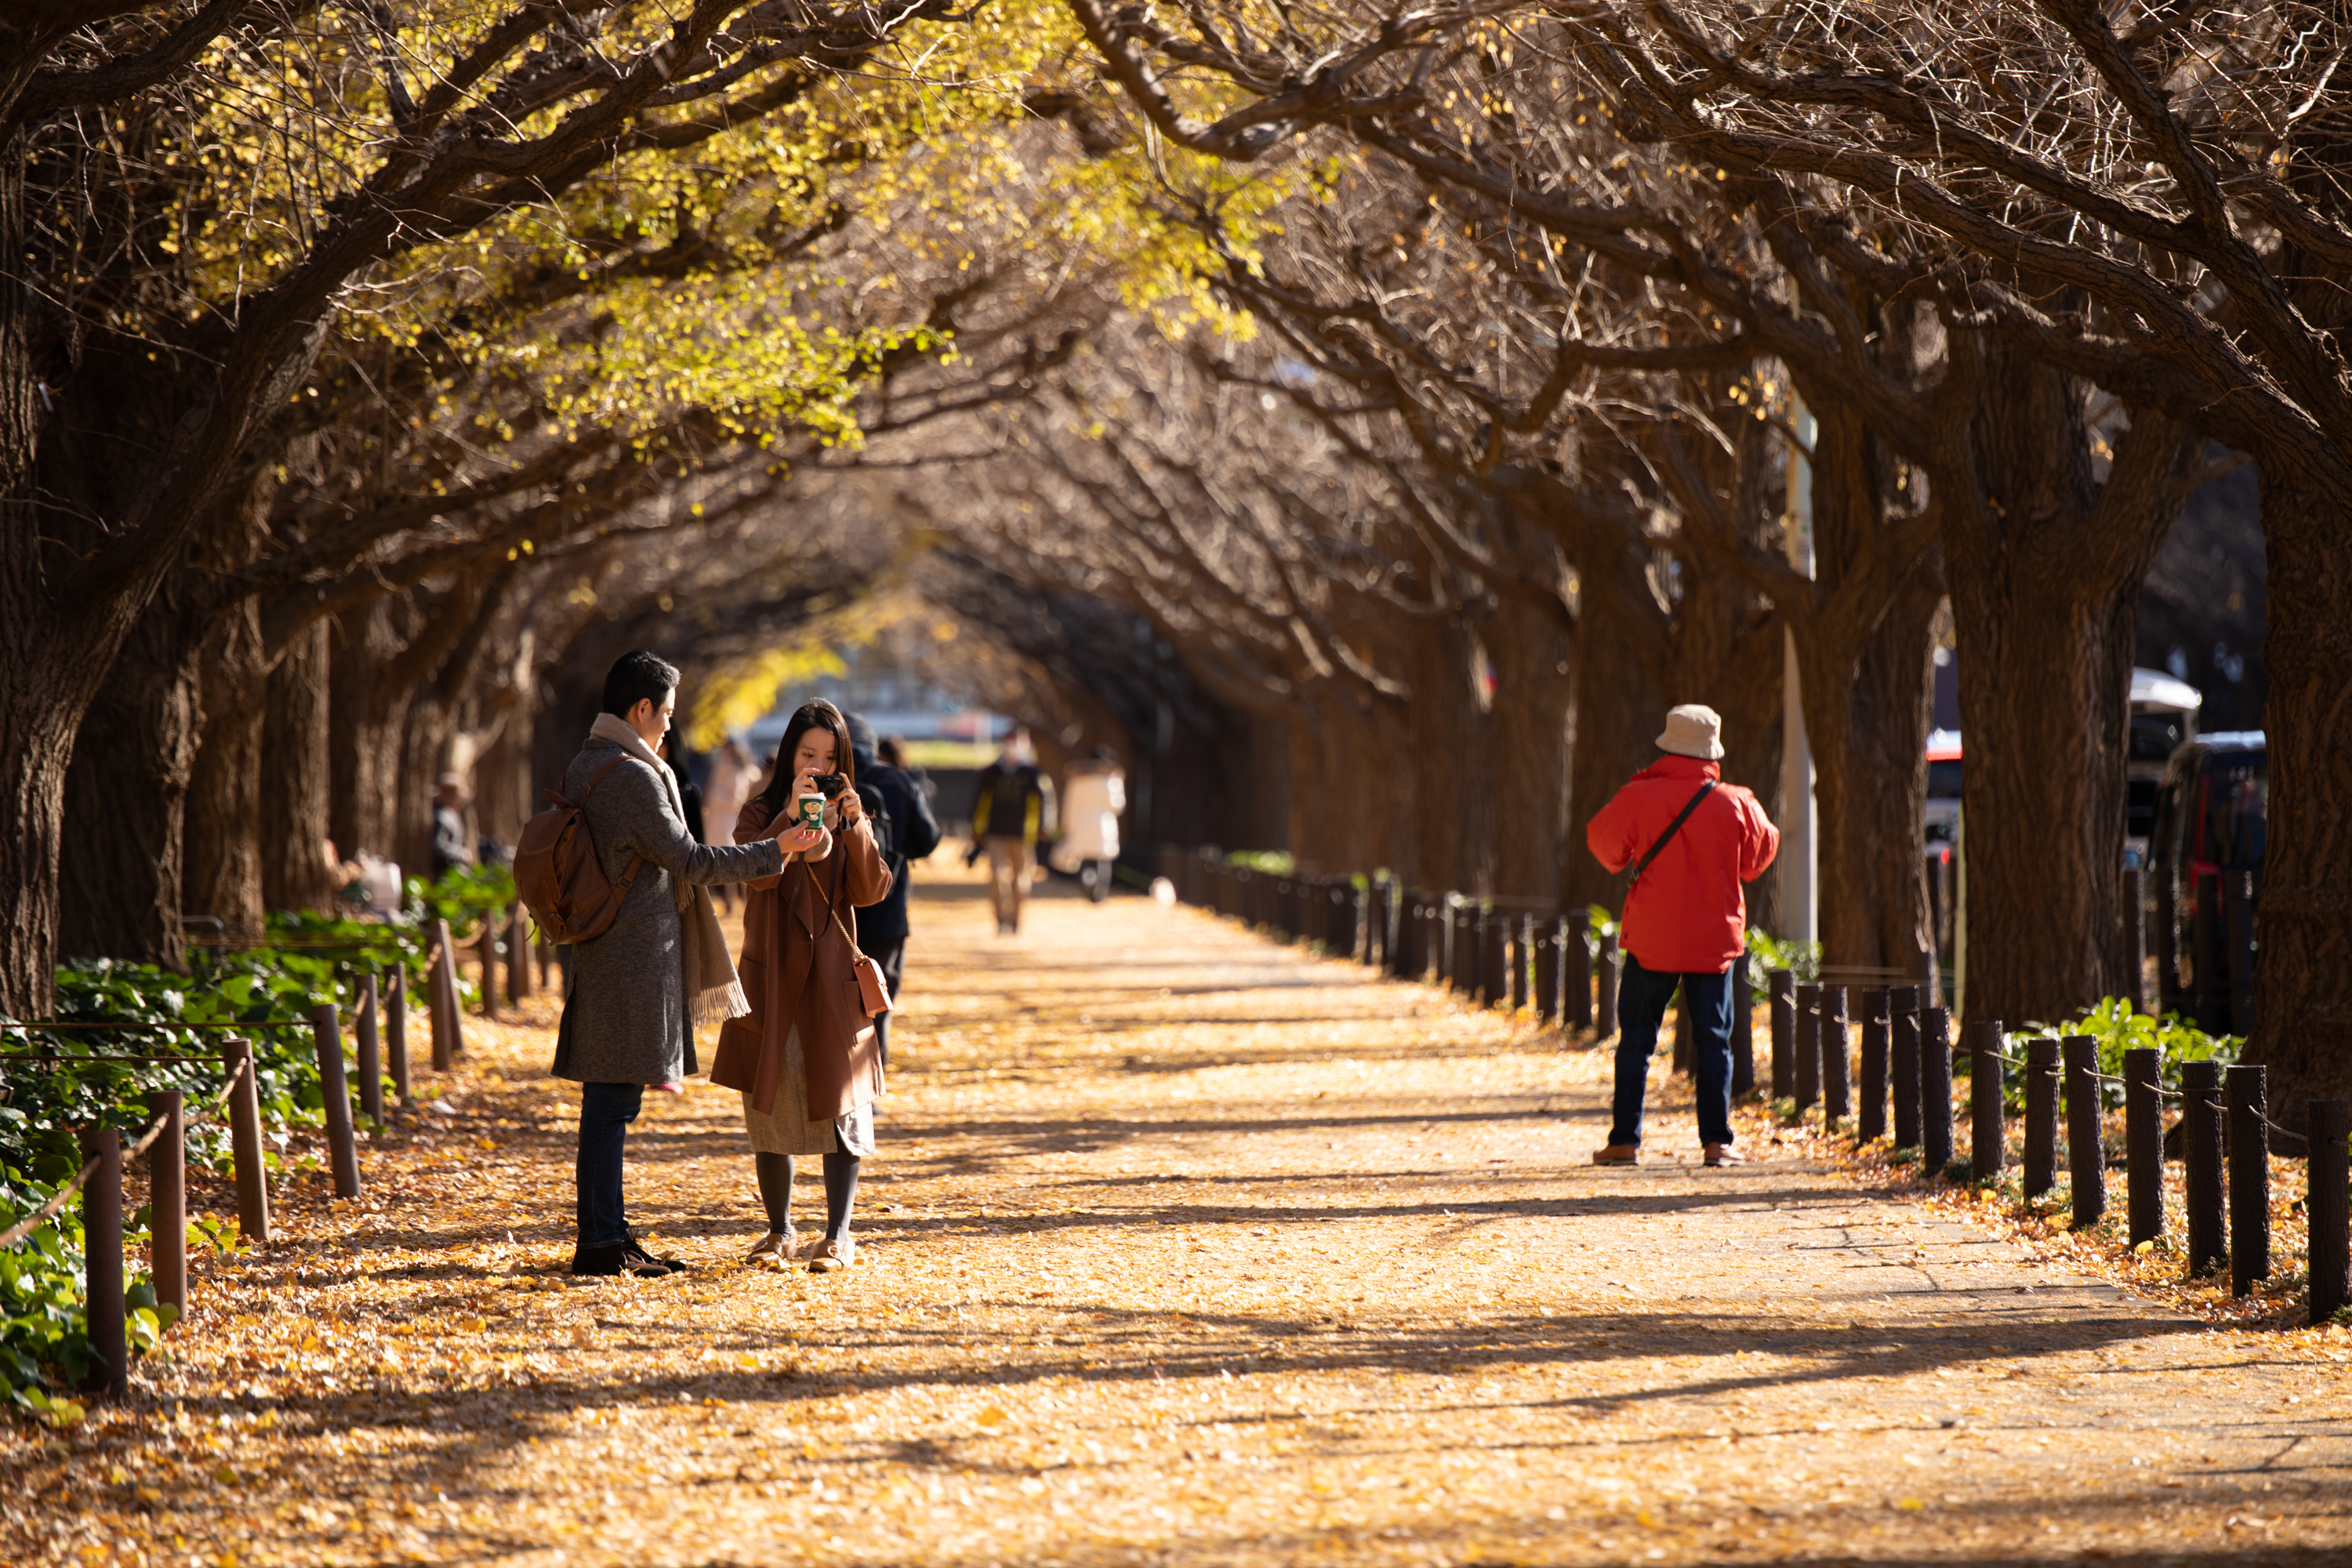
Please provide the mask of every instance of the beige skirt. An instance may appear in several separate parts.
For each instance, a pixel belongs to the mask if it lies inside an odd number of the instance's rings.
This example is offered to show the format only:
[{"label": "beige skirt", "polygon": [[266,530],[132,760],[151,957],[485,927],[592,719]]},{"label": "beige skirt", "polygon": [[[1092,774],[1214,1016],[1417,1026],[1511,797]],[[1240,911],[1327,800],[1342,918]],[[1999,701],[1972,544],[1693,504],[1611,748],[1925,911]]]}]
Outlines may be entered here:
[{"label": "beige skirt", "polygon": [[813,1121],[808,1117],[804,1062],[796,1025],[788,1031],[782,1075],[778,1082],[772,1112],[761,1114],[747,1093],[742,1099],[746,1128],[754,1152],[787,1155],[813,1155],[845,1152],[864,1158],[874,1152],[870,1102],[832,1120]]}]

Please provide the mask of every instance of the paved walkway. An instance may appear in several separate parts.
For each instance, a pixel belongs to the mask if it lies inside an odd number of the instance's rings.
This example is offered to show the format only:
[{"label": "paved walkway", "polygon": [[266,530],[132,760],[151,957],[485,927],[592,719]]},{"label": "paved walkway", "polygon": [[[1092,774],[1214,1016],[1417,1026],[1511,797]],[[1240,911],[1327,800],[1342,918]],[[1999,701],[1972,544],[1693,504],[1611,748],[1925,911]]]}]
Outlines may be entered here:
[{"label": "paved walkway", "polygon": [[941,868],[921,886],[898,1060],[863,1201],[866,1259],[846,1278],[751,1271],[730,1261],[761,1229],[734,1098],[699,1084],[656,1105],[631,1145],[633,1213],[702,1268],[683,1282],[568,1282],[569,1097],[541,1077],[546,1026],[474,1029],[476,1058],[425,1127],[370,1153],[375,1194],[330,1212],[312,1184],[286,1194],[288,1244],[212,1269],[149,1405],[42,1445],[21,1426],[0,1440],[0,1560],[275,1563],[1125,1564],[2139,1561],[2352,1562],[2345,1355],[2297,1363],[2079,1280],[1797,1163],[1704,1171],[1686,1111],[1654,1124],[1654,1164],[1605,1173],[1584,1163],[1603,1131],[1606,1057],[1263,942],[1196,911],[1044,899],[1018,940],[992,938],[977,885]]}]

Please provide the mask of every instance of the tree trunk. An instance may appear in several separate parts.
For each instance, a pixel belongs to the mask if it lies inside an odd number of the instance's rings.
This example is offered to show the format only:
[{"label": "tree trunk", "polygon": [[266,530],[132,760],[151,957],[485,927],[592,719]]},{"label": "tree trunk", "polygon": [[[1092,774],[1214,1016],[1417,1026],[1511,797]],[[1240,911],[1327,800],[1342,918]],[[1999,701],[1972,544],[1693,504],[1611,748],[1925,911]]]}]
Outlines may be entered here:
[{"label": "tree trunk", "polygon": [[[390,860],[398,857],[399,778],[412,685],[394,665],[405,644],[390,624],[400,605],[381,598],[341,618],[341,637],[332,647],[330,703],[331,760],[333,781],[331,812],[331,837],[347,858],[365,849]],[[403,874],[429,874],[429,866],[402,862]]]},{"label": "tree trunk", "polygon": [[2136,411],[2104,487],[2094,482],[2084,385],[2003,345],[1982,347],[1983,376],[1976,417],[1968,429],[1949,428],[1937,481],[1947,500],[1943,535],[1955,620],[1963,740],[1964,850],[1968,875],[1966,1007],[1974,1018],[2060,1021],[2123,989],[2117,954],[2129,734],[2128,695],[2139,589],[2181,502],[2200,441],[2183,426],[2153,412]]},{"label": "tree trunk", "polygon": [[101,686],[81,717],[68,777],[60,873],[58,955],[62,958],[115,958],[184,967],[183,924],[184,807],[199,738],[201,649],[177,604],[160,596],[122,641]]},{"label": "tree trunk", "polygon": [[185,804],[186,867],[181,905],[189,915],[217,917],[234,932],[257,934],[262,929],[265,908],[261,870],[261,844],[275,819],[265,811],[258,782],[263,758],[264,700],[268,676],[254,604],[247,600],[223,619],[210,639],[201,675],[203,726]]},{"label": "tree trunk", "polygon": [[1893,561],[1885,509],[1895,487],[1881,473],[1881,453],[1861,413],[1819,397],[1813,496],[1819,596],[1810,616],[1790,617],[1798,654],[1804,719],[1817,773],[1820,926],[1824,966],[1917,977],[1931,949],[1924,870],[1925,742],[1932,716],[1931,623],[1942,596],[1940,575],[1927,560]]},{"label": "tree trunk", "polygon": [[339,868],[329,851],[332,764],[331,757],[329,697],[331,661],[328,628],[321,622],[295,636],[268,679],[260,777],[261,820],[268,826],[260,841],[262,893],[268,909],[332,910]]},{"label": "tree trunk", "polygon": [[1559,607],[1548,608],[1522,597],[1505,595],[1485,622],[1496,674],[1493,722],[1496,812],[1493,887],[1499,898],[1556,901],[1561,862],[1561,831],[1567,792],[1569,708],[1573,693],[1570,665],[1570,637]]},{"label": "tree trunk", "polygon": [[1488,765],[1488,719],[1482,710],[1475,667],[1475,645],[1464,617],[1454,616],[1416,623],[1409,762],[1414,813],[1415,880],[1431,891],[1480,892],[1486,837],[1481,823],[1491,823],[1491,796],[1482,805],[1479,796]]},{"label": "tree trunk", "polygon": [[1622,909],[1626,877],[1606,872],[1586,844],[1589,822],[1633,775],[1656,759],[1654,739],[1662,727],[1664,706],[1654,675],[1632,640],[1592,601],[1598,584],[1587,574],[1580,602],[1571,664],[1574,703],[1568,797],[1559,888],[1561,912],[1575,915],[1596,904],[1614,912]]},{"label": "tree trunk", "polygon": [[2271,681],[2265,719],[2269,785],[2266,845],[2257,923],[2255,1026],[2245,1057],[2270,1068],[2273,1115],[2284,1126],[2301,1127],[2308,1098],[2352,1098],[2352,750],[2347,671],[2352,671],[2352,549],[2347,549],[2344,482],[2340,475],[2315,475],[2289,464],[2286,453],[2266,453],[2262,472],[2262,508],[2270,563],[2268,637],[2263,653]]}]

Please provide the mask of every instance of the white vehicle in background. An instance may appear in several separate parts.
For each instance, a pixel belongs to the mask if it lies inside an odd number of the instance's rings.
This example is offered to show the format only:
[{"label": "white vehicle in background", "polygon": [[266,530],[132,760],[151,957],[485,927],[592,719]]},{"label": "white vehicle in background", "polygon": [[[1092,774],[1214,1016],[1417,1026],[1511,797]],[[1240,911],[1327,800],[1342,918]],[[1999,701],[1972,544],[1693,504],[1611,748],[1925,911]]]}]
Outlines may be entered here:
[{"label": "white vehicle in background", "polygon": [[[2136,667],[2131,672],[2126,768],[2126,863],[2145,864],[2159,790],[2168,763],[2180,746],[2196,738],[2201,695],[2195,688],[2162,671]],[[1930,849],[1951,849],[1958,841],[1961,793],[1963,746],[1959,731],[1936,730],[1927,739],[1927,780],[1924,836]]]}]

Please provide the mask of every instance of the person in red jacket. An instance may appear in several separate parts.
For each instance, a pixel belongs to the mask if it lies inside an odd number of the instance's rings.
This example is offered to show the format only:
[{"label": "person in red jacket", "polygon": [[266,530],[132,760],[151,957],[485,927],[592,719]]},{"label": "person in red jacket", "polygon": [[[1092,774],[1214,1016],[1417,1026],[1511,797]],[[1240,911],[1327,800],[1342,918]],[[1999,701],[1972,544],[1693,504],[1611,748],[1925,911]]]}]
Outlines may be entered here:
[{"label": "person in red jacket", "polygon": [[1620,989],[1612,1126],[1607,1147],[1594,1152],[1596,1165],[1637,1164],[1647,1068],[1665,1008],[1678,989],[1692,1017],[1697,1116],[1707,1166],[1741,1163],[1729,1121],[1730,1037],[1734,967],[1746,944],[1743,884],[1759,876],[1775,858],[1780,836],[1749,790],[1719,782],[1720,716],[1704,705],[1672,708],[1656,743],[1664,756],[1633,777],[1588,824],[1587,845],[1610,873],[1638,868],[1624,903],[1619,940],[1625,962]]}]

